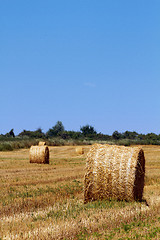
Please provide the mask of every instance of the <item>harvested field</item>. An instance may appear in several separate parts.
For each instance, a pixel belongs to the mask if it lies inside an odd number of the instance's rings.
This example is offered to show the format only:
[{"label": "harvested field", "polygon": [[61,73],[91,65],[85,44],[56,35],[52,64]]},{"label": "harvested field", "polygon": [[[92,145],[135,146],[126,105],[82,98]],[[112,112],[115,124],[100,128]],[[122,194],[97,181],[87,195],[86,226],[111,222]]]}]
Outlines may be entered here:
[{"label": "harvested field", "polygon": [[75,148],[77,147],[66,146],[62,147],[49,147],[50,153],[50,163],[46,165],[29,164],[29,149],[24,149],[11,152],[0,152],[0,239],[50,239],[139,239],[160,239],[160,146],[143,146],[146,163],[146,168],[144,193],[143,202],[133,202],[101,200],[90,203],[83,204],[83,196],[85,165],[85,159],[90,146],[84,146],[84,155],[77,155]]}]

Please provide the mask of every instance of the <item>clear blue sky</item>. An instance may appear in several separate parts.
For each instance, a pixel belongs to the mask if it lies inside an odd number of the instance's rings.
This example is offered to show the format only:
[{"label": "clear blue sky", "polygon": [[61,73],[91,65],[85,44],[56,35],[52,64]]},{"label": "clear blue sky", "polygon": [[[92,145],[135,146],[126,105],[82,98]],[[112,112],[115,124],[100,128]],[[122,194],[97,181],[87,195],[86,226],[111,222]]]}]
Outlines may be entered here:
[{"label": "clear blue sky", "polygon": [[142,133],[154,132],[160,135],[160,5],[159,0],[83,0],[13,0],[0,0],[0,129],[0,133],[7,133],[12,127],[17,135],[24,129],[29,130],[36,130],[39,126],[45,132],[59,120],[63,123],[66,130],[79,130],[81,126],[88,124],[93,125],[98,132],[109,134],[116,130],[123,132],[127,130]]}]

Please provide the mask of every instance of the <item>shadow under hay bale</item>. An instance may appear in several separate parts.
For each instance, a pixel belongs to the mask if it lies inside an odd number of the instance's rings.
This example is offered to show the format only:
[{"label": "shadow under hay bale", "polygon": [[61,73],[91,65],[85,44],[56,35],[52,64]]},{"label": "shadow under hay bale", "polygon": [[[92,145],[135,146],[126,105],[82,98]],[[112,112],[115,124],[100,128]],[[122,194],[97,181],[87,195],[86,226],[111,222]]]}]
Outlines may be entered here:
[{"label": "shadow under hay bale", "polygon": [[76,153],[80,155],[84,154],[84,150],[81,146],[77,146],[79,147],[76,147]]},{"label": "shadow under hay bale", "polygon": [[31,163],[47,164],[49,164],[49,150],[48,146],[31,146],[29,154],[30,162]]},{"label": "shadow under hay bale", "polygon": [[143,150],[139,147],[129,147],[108,145],[94,144],[91,148],[87,155],[86,171],[84,183],[84,203],[91,201],[105,199],[110,199],[132,201],[136,200],[140,201],[142,200],[144,184],[145,168],[145,159]]},{"label": "shadow under hay bale", "polygon": [[45,146],[46,144],[46,142],[44,142],[40,141],[38,145],[39,146]]}]

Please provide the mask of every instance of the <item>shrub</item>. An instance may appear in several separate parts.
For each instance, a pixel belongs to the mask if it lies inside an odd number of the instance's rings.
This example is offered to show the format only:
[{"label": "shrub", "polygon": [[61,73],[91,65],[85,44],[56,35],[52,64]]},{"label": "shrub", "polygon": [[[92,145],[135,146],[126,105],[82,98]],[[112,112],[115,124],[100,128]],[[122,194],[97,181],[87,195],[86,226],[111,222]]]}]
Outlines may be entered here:
[{"label": "shrub", "polygon": [[11,145],[12,144],[4,143],[2,144],[0,144],[0,151],[12,151],[13,149]]}]

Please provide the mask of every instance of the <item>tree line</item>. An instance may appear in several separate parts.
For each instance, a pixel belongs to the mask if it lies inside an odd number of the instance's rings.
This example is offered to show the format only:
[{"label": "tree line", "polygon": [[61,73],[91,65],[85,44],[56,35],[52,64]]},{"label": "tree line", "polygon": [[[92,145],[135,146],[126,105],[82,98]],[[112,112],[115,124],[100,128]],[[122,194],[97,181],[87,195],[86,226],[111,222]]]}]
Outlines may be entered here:
[{"label": "tree line", "polygon": [[81,127],[80,126],[80,131],[69,131],[65,130],[63,123],[61,121],[57,121],[56,124],[45,133],[43,132],[41,128],[36,129],[38,130],[32,131],[28,130],[24,130],[21,132],[16,136],[15,137],[14,130],[15,129],[12,129],[7,133],[3,135],[3,134],[0,135],[2,139],[7,138],[20,138],[24,139],[26,138],[33,139],[37,139],[41,138],[46,139],[57,138],[61,138],[67,140],[67,139],[84,140],[84,139],[91,140],[109,141],[113,141],[123,145],[138,144],[156,144],[160,145],[160,134],[158,135],[154,133],[142,134],[143,133],[140,134],[134,131],[126,131],[122,133],[115,131],[110,135],[105,134],[101,133],[97,133],[97,132],[93,126],[89,125],[88,124]]}]

